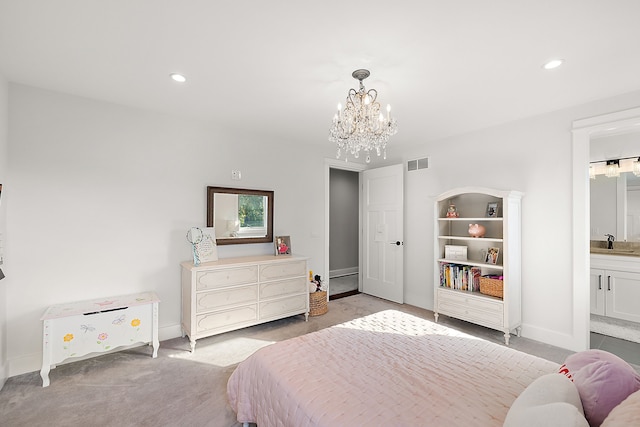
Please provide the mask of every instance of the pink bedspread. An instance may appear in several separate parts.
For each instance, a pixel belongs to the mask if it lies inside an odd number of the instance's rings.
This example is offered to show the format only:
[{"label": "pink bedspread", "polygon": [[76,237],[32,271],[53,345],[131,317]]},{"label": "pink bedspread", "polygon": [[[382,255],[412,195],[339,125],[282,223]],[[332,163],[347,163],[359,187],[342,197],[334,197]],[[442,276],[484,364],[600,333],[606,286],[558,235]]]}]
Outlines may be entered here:
[{"label": "pink bedspread", "polygon": [[227,388],[229,401],[240,422],[255,422],[259,427],[280,426],[302,427],[309,426],[335,427],[340,426],[501,426],[511,404],[527,385],[539,376],[557,370],[558,364],[465,334],[427,320],[394,310],[387,310],[329,328],[270,345],[259,350],[240,364],[230,377]]}]

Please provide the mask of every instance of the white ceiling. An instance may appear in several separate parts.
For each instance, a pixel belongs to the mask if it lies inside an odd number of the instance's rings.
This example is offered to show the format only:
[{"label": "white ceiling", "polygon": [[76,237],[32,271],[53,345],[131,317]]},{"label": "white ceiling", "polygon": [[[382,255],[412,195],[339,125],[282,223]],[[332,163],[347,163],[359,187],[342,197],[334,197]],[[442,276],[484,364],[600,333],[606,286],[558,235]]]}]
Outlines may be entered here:
[{"label": "white ceiling", "polygon": [[[327,144],[328,129],[337,103],[343,102],[349,88],[358,86],[351,74],[354,69],[367,68],[372,72],[364,85],[378,90],[382,104],[391,103],[400,131],[389,143],[410,146],[550,111],[640,89],[640,0],[548,0],[530,1],[496,0],[351,1],[253,0],[223,1],[205,0],[175,1],[157,0],[0,0],[0,72],[10,81],[131,106],[167,112],[249,129],[305,144]],[[546,60],[560,57],[566,64],[548,72],[540,67]],[[181,86],[168,78],[170,72],[184,73],[189,80]]]}]

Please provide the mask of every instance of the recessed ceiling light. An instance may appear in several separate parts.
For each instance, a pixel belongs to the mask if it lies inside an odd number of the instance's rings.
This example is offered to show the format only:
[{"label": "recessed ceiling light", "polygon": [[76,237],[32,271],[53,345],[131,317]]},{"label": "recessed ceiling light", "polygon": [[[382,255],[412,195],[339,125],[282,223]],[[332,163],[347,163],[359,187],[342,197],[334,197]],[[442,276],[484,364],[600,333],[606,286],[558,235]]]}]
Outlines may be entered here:
[{"label": "recessed ceiling light", "polygon": [[174,81],[182,83],[186,82],[186,78],[184,75],[177,73],[171,73],[170,76]]},{"label": "recessed ceiling light", "polygon": [[544,64],[543,67],[544,69],[549,70],[559,67],[563,62],[563,60],[561,59],[553,59],[555,60],[551,60]]}]

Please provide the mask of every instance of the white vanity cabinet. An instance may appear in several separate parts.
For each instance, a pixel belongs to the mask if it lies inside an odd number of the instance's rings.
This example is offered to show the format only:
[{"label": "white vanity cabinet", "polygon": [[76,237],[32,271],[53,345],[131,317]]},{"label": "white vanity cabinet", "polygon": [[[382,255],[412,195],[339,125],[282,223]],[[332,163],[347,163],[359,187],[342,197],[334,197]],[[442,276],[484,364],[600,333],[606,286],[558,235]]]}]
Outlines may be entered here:
[{"label": "white vanity cabinet", "polygon": [[307,276],[307,258],[295,256],[254,256],[223,259],[194,266],[192,262],[182,262],[182,332],[190,337],[191,351],[195,351],[196,339],[303,313],[308,319],[309,307]]},{"label": "white vanity cabinet", "polygon": [[604,255],[591,255],[590,293],[591,313],[604,316],[640,323],[640,257]]},{"label": "white vanity cabinet", "polygon": [[601,269],[590,268],[590,313],[603,316],[605,315],[605,286],[604,281],[606,277],[606,270]]}]

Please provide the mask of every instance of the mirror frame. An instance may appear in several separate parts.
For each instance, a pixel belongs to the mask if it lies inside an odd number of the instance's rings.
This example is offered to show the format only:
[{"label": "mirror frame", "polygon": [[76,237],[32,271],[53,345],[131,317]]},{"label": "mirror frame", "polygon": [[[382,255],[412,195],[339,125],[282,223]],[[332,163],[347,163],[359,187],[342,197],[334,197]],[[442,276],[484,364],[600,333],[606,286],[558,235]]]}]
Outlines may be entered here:
[{"label": "mirror frame", "polygon": [[267,233],[265,237],[229,238],[216,238],[216,245],[244,244],[261,243],[273,243],[273,223],[274,201],[274,191],[268,190],[261,190],[237,188],[207,186],[207,227],[214,227],[214,194],[218,193],[267,196]]}]

